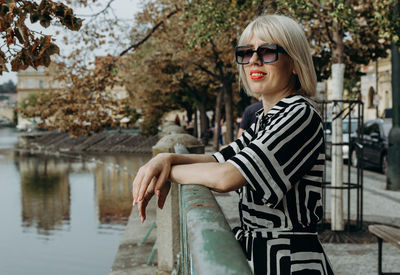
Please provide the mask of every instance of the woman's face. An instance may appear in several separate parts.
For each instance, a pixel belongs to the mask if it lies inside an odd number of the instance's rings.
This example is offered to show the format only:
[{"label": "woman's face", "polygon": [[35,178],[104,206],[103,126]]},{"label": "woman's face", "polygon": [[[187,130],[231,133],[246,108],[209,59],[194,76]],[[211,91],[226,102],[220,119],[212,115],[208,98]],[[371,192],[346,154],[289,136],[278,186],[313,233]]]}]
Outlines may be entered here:
[{"label": "woman's face", "polygon": [[[244,71],[249,88],[254,93],[260,96],[278,96],[282,94],[285,95],[293,91],[295,83],[293,62],[289,56],[285,54],[279,53],[278,60],[272,63],[263,63],[258,57],[256,53],[254,53],[249,64],[244,65]],[[246,46],[251,46],[255,50],[261,45],[268,44],[268,42],[261,40],[253,34]]]}]

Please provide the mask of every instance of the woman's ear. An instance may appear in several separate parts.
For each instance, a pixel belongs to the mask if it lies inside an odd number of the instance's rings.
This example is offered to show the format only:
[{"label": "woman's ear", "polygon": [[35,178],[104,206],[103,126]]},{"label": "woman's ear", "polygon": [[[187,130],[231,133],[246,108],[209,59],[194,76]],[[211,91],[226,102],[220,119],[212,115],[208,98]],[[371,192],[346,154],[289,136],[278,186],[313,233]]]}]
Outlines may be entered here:
[{"label": "woman's ear", "polygon": [[294,64],[293,63],[293,68],[292,72],[294,75],[298,75],[297,71]]},{"label": "woman's ear", "polygon": [[298,75],[295,64],[293,60],[291,60],[292,64],[291,64],[293,69],[292,72],[294,75]]}]

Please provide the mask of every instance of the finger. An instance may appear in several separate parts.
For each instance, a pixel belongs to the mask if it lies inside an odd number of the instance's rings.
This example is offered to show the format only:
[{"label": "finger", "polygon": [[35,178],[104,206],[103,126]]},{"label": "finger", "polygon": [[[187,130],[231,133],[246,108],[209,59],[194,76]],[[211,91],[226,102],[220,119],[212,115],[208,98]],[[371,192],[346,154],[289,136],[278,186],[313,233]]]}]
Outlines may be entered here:
[{"label": "finger", "polygon": [[165,203],[166,199],[170,189],[171,183],[168,181],[165,182],[165,183],[159,191],[158,206],[162,210]]},{"label": "finger", "polygon": [[144,200],[143,199],[144,195],[153,178],[154,178],[154,175],[150,174],[146,174],[143,178],[140,184],[136,197],[138,201]]},{"label": "finger", "polygon": [[154,177],[151,181],[145,192],[144,197],[143,199],[145,200],[146,199],[150,200],[153,196],[155,192],[155,188],[156,178]]},{"label": "finger", "polygon": [[142,182],[143,177],[143,173],[141,169],[140,168],[133,182],[132,194],[133,196],[133,204],[134,206],[137,202],[137,197],[138,191],[140,187],[140,183]]},{"label": "finger", "polygon": [[139,214],[141,218],[141,222],[143,223],[145,221],[146,217],[146,210],[149,200],[145,199],[143,200],[142,201],[138,203]]},{"label": "finger", "polygon": [[139,201],[139,214],[143,223],[146,218],[146,214],[145,211],[149,202],[153,196],[154,194],[154,189],[156,181],[154,177],[147,189],[143,199],[140,203]]},{"label": "finger", "polygon": [[160,190],[167,180],[170,172],[170,169],[165,169],[167,168],[163,169],[158,177],[157,181],[155,185],[155,190],[158,196],[160,195],[158,194]]}]

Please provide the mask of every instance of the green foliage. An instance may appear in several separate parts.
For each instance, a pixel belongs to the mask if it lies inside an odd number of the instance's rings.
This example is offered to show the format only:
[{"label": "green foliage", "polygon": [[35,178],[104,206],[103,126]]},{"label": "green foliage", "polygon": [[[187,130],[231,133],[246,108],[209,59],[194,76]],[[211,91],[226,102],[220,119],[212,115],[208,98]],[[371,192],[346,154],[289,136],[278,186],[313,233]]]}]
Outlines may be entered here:
[{"label": "green foliage", "polygon": [[332,63],[345,63],[346,67],[345,73],[346,77],[351,77],[357,74],[359,64],[366,64],[380,57],[386,57],[391,42],[389,37],[382,35],[383,26],[381,21],[376,19],[376,14],[383,11],[387,13],[391,6],[385,5],[392,0],[383,1],[386,4],[376,4],[382,1],[367,0],[360,1],[356,0],[332,0],[318,1],[296,0],[276,0],[278,10],[297,19],[303,25],[310,42],[313,53],[314,62],[316,66],[317,76],[319,80],[327,79],[330,75],[330,67]]},{"label": "green foliage", "polygon": [[32,93],[28,95],[23,101],[19,103],[20,105],[19,107],[22,109],[27,109],[29,107],[36,107],[38,105],[38,101],[39,95],[34,93]]},{"label": "green foliage", "polygon": [[356,75],[352,78],[345,78],[344,81],[344,89],[345,93],[344,94],[344,98],[350,100],[354,100],[359,99],[359,98],[361,91],[361,79],[360,75]]},{"label": "green foliage", "polygon": [[128,102],[126,102],[124,108],[124,112],[126,116],[127,117],[131,120],[130,121],[129,123],[133,124],[137,122],[137,121],[141,116],[141,114],[134,108],[130,106]]},{"label": "green foliage", "polygon": [[148,136],[153,136],[157,134],[158,132],[158,128],[161,123],[161,119],[163,114],[162,112],[156,112],[151,115],[152,116],[147,116],[144,120],[141,125],[141,131],[143,135]]},{"label": "green foliage", "polygon": [[399,48],[400,46],[400,0],[381,0],[379,1],[374,1],[374,7],[376,11],[373,20],[378,23],[381,27],[380,29],[380,33],[383,37],[392,39],[392,40]]},{"label": "green foliage", "polygon": [[40,116],[42,112],[41,112],[44,107],[45,107],[47,103],[51,101],[51,94],[48,92],[42,91],[44,92],[37,93],[33,93],[29,94],[26,98],[24,98],[22,102],[19,102],[19,111],[21,111],[22,115],[26,116],[27,117],[35,117]]},{"label": "green foliage", "polygon": [[13,81],[9,80],[9,81],[0,85],[0,94],[12,93],[16,93],[17,92],[16,90],[16,86]]},{"label": "green foliage", "polygon": [[192,48],[196,46],[204,47],[206,44],[224,34],[228,30],[237,29],[236,20],[240,11],[240,5],[237,5],[237,1],[224,0],[220,1],[210,0],[194,0],[196,1],[191,1],[187,4],[185,12],[183,16],[185,19],[196,18],[190,26],[188,30],[191,35],[188,45]]}]

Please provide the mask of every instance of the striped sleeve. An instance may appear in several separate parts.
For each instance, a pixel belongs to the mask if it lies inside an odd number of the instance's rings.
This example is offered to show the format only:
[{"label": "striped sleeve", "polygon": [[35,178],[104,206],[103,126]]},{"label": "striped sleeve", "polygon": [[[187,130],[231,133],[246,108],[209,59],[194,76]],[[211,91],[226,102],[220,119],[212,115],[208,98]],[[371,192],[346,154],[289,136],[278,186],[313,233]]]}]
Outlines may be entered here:
[{"label": "striped sleeve", "polygon": [[306,104],[297,104],[288,108],[283,112],[271,121],[270,126],[246,147],[229,160],[242,174],[253,191],[263,196],[263,201],[271,207],[276,207],[288,190],[308,172],[316,162],[319,154],[323,147],[323,133],[321,119],[314,109]]},{"label": "striped sleeve", "polygon": [[248,129],[244,131],[241,137],[231,143],[226,147],[220,151],[213,154],[214,158],[220,163],[224,163],[238,153],[244,148],[249,145],[255,134],[255,130],[256,124],[258,119],[257,118],[256,122],[251,125]]}]

